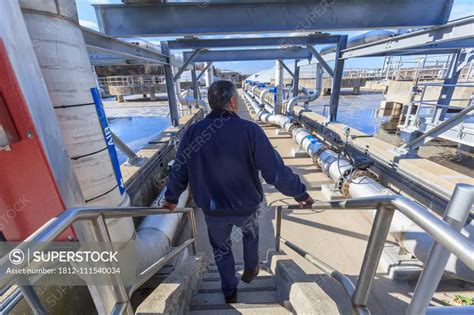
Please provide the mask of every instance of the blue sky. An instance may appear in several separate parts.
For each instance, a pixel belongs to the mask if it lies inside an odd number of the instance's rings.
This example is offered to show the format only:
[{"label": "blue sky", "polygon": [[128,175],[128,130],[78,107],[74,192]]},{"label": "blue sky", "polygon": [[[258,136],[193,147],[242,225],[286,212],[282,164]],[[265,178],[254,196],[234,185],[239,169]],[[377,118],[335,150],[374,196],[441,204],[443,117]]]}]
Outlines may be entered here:
[{"label": "blue sky", "polygon": [[[121,3],[121,0],[76,0],[81,25],[90,28],[97,29],[97,22],[94,10],[90,3]],[[255,61],[253,62],[227,62],[215,63],[216,67],[223,69],[234,70],[249,74],[272,67],[275,61]],[[474,0],[455,0],[453,8],[451,13],[450,20],[456,19],[474,14]],[[345,68],[373,68],[380,67],[382,62],[382,58],[358,58],[354,59],[351,59],[346,62]],[[364,31],[356,32],[348,32],[349,36],[352,36],[366,32]],[[150,38],[146,40],[154,42],[160,40],[156,38]]]}]

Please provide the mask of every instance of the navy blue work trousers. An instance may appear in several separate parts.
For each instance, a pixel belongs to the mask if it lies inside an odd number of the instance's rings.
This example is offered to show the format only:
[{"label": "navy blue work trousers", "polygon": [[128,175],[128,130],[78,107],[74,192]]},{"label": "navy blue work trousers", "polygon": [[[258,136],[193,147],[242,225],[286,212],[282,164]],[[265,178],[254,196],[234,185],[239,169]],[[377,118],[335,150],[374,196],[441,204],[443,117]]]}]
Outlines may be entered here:
[{"label": "navy blue work trousers", "polygon": [[[209,238],[213,251],[215,260],[221,279],[221,285],[223,293],[227,297],[231,297],[237,288],[239,280],[236,276],[235,263],[232,251],[232,242],[242,240],[243,246],[244,266],[245,270],[254,271],[258,265],[259,261],[259,232],[258,217],[257,212],[249,216],[205,216],[205,220],[207,225]],[[236,229],[232,233],[233,225],[241,229]]]}]

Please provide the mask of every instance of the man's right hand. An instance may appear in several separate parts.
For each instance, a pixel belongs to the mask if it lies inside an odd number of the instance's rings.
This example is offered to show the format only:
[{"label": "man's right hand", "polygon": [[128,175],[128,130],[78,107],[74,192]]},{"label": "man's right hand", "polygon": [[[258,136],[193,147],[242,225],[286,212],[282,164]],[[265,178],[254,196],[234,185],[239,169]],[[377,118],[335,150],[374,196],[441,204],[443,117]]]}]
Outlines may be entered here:
[{"label": "man's right hand", "polygon": [[300,208],[307,208],[311,207],[314,202],[315,202],[312,197],[308,195],[308,198],[305,200],[298,202],[298,203],[300,206]]}]

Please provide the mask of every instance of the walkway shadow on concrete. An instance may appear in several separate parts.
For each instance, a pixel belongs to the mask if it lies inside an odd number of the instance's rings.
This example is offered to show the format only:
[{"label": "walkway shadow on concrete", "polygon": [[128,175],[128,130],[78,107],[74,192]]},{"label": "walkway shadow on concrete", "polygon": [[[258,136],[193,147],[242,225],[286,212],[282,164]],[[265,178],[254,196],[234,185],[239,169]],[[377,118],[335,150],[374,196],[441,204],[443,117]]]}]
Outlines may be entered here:
[{"label": "walkway shadow on concrete", "polygon": [[369,237],[367,235],[339,228],[321,223],[311,221],[303,219],[299,217],[294,216],[290,216],[291,212],[288,212],[283,214],[283,220],[294,222],[299,224],[303,224],[314,228],[320,229],[339,234],[362,240],[367,241]]}]

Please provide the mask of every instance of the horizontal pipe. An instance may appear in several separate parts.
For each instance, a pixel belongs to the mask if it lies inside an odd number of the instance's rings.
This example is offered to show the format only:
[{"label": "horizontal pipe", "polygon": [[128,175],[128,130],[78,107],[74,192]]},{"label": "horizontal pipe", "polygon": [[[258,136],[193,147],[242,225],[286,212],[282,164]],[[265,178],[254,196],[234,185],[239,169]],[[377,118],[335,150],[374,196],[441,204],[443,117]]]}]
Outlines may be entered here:
[{"label": "horizontal pipe", "polygon": [[[265,121],[291,128],[293,137],[297,143],[313,157],[327,175],[336,182],[342,180],[346,180],[343,175],[346,171],[350,172],[353,169],[352,164],[349,160],[334,152],[325,148],[323,144],[311,134],[303,128],[294,128],[290,120],[285,116],[277,118],[278,115],[271,115],[267,113],[259,113],[259,119]],[[431,246],[429,235],[424,232],[422,225],[413,223],[408,216],[400,213],[395,213],[395,217],[390,231],[401,244],[404,247],[422,261],[426,261],[426,256]],[[352,179],[349,185],[349,195],[353,197],[372,196],[387,194],[387,189],[371,177],[365,176],[359,176]],[[450,255],[449,261],[445,270],[456,275],[457,278],[469,281],[473,281],[474,275],[471,268],[466,264],[461,264],[462,259],[453,252],[454,255]],[[456,234],[466,240],[463,235],[473,235],[470,231],[474,230],[474,223],[471,223],[462,230],[462,234]],[[416,233],[416,239],[410,239],[406,237],[410,232],[412,236]],[[442,222],[439,218],[433,215],[435,222]],[[422,208],[424,212],[429,212],[429,210]],[[285,125],[281,125],[283,121],[285,121]],[[287,127],[283,129],[290,131]],[[258,103],[253,105],[258,106]]]},{"label": "horizontal pipe", "polygon": [[160,270],[165,264],[169,262],[169,260],[175,257],[183,251],[183,250],[196,241],[195,237],[187,240],[182,244],[177,247],[173,248],[171,251],[154,263],[140,273],[135,281],[135,283],[127,289],[127,293],[130,295],[137,289],[147,281],[149,280],[150,276],[154,274]]}]

